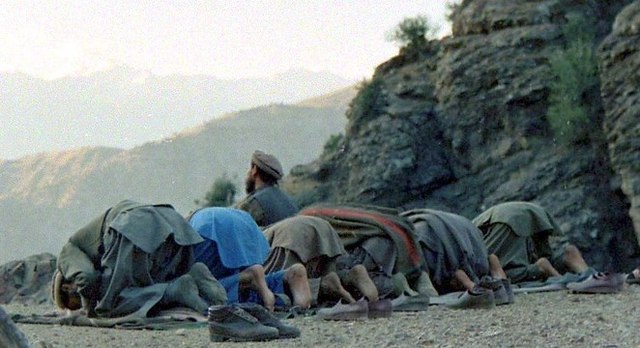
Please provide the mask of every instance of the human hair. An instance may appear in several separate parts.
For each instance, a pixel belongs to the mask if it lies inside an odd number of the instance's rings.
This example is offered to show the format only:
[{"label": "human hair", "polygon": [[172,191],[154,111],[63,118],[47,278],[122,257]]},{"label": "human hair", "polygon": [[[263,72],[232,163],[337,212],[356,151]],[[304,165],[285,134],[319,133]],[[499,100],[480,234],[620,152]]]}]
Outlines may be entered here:
[{"label": "human hair", "polygon": [[252,165],[256,167],[257,173],[265,184],[270,186],[274,186],[278,184],[278,179],[269,174],[258,166],[259,165],[254,164]]}]

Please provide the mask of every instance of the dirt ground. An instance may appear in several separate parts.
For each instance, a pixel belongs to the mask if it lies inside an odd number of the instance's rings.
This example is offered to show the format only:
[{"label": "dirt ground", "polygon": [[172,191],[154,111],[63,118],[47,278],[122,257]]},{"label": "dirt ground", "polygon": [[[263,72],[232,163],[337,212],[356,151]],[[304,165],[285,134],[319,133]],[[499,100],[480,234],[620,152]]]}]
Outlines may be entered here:
[{"label": "dirt ground", "polygon": [[[287,321],[301,329],[302,333],[300,338],[267,342],[240,343],[244,346],[313,347],[564,347],[640,347],[640,286],[632,285],[619,294],[607,295],[571,294],[565,291],[516,295],[516,303],[487,310],[454,310],[436,306],[429,307],[427,311],[411,313],[395,312],[391,318],[376,319],[354,322],[335,322],[323,321],[315,317],[300,317]],[[43,325],[18,324],[33,346],[38,346],[40,341],[55,347],[205,347],[239,345],[234,343],[210,343],[207,327],[162,331],[142,331]],[[4,309],[9,313],[45,313],[53,310],[48,306],[40,306],[4,305]]]}]

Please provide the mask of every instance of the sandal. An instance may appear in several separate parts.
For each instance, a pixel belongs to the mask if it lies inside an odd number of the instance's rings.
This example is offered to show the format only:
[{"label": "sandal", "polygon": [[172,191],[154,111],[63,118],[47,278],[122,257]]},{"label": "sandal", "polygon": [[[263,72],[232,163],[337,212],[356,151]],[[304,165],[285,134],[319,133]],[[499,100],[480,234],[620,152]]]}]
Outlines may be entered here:
[{"label": "sandal", "polygon": [[610,273],[606,272],[604,273],[597,273],[582,281],[567,284],[567,288],[572,292],[577,293],[615,293],[620,292],[623,288],[625,275],[621,273]]},{"label": "sandal", "polygon": [[627,273],[626,282],[629,284],[640,284],[640,267],[638,267],[628,274]]}]

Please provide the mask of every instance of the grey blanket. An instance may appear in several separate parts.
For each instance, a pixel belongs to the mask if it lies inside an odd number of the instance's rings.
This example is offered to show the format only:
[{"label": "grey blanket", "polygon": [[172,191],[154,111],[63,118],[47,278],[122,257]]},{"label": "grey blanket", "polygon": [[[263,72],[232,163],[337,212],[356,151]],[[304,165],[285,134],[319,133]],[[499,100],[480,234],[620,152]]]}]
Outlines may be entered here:
[{"label": "grey blanket", "polygon": [[59,312],[44,314],[35,314],[27,315],[14,314],[10,317],[15,323],[30,324],[55,325],[74,326],[82,326],[108,328],[137,330],[144,329],[163,330],[183,328],[196,328],[205,327],[207,322],[207,318],[201,314],[187,308],[173,308],[158,312],[155,316],[149,317],[142,317],[135,315],[131,315],[113,318],[91,318],[86,315],[77,313],[69,314]]},{"label": "grey blanket", "polygon": [[417,209],[402,213],[414,224],[415,237],[418,242],[425,257],[431,279],[438,292],[450,292],[449,285],[457,270],[463,270],[475,283],[483,276],[489,274],[488,253],[480,231],[470,220],[458,215],[441,211],[426,209]]}]

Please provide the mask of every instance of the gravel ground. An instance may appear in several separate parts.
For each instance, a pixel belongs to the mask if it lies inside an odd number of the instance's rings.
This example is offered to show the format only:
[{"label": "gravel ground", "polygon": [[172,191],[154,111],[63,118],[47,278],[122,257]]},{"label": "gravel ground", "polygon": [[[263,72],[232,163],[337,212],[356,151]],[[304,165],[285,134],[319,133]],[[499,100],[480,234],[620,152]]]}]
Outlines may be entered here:
[{"label": "gravel ground", "polygon": [[[257,343],[241,343],[244,346],[313,347],[491,347],[640,347],[640,286],[633,285],[616,295],[585,295],[571,294],[564,291],[516,295],[516,303],[487,310],[452,310],[432,305],[427,311],[414,313],[394,313],[391,318],[354,322],[327,322],[314,317],[291,318],[288,322],[299,327],[302,332],[301,338]],[[17,324],[33,345],[43,341],[55,347],[207,347],[239,345],[231,343],[210,343],[207,328],[187,329],[164,331],[140,331],[41,325]],[[29,307],[18,305],[4,305],[5,310],[9,313],[49,313],[53,309],[47,306]]]}]

